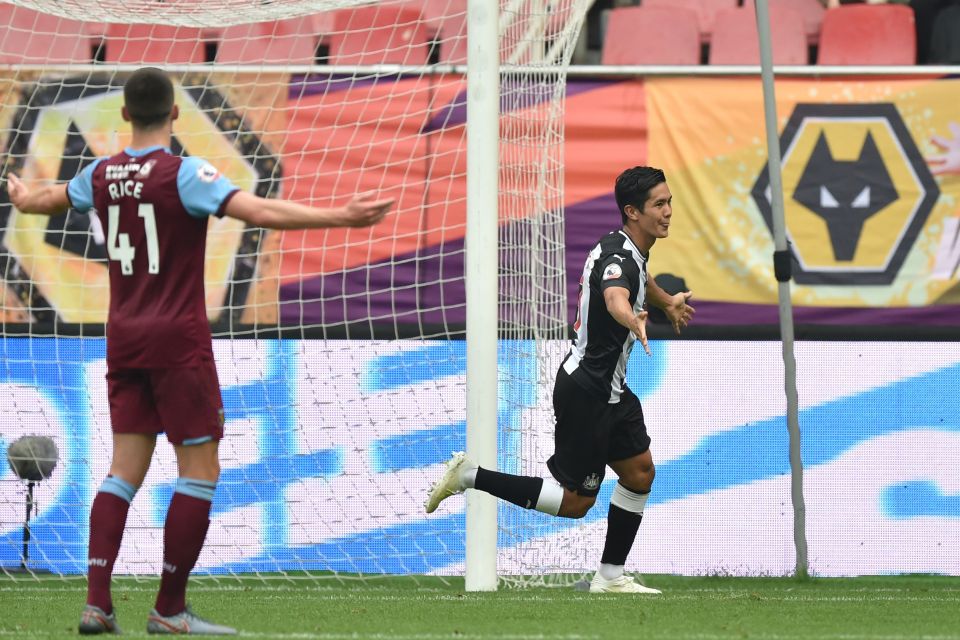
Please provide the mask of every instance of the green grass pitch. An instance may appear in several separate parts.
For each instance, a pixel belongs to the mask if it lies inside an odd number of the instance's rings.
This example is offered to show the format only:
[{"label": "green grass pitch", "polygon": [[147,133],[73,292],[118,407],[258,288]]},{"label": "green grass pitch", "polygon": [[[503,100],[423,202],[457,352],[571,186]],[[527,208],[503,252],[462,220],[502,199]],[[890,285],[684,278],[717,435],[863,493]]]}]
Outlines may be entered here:
[{"label": "green grass pitch", "polygon": [[[217,622],[236,626],[246,638],[305,640],[318,639],[493,640],[605,639],[609,638],[697,640],[760,638],[783,640],[832,637],[841,640],[960,640],[960,578],[932,576],[898,576],[845,579],[816,579],[647,576],[646,583],[664,590],[664,596],[595,595],[568,588],[505,588],[493,593],[464,593],[462,581],[430,578],[376,578],[366,582],[195,579],[188,596],[197,612]],[[84,578],[32,580],[0,578],[0,638],[74,638],[85,589]],[[127,636],[145,636],[145,620],[155,595],[156,581],[117,579],[114,596],[120,624]]]}]

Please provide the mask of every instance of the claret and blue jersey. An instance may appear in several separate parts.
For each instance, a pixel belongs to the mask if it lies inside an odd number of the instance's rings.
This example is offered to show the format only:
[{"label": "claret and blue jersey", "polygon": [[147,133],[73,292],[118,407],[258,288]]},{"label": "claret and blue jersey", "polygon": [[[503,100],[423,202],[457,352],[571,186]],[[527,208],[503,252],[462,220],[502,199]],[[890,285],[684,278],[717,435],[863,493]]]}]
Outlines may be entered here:
[{"label": "claret and blue jersey", "polygon": [[127,149],[116,155],[94,161],[68,183],[67,192],[71,205],[80,212],[95,211],[107,236],[111,297],[107,327],[108,367],[149,368],[192,366],[201,361],[212,360],[211,338],[206,311],[203,276],[208,217],[223,216],[225,205],[239,189],[210,164],[200,158],[174,156],[167,147],[155,146],[142,149]]}]

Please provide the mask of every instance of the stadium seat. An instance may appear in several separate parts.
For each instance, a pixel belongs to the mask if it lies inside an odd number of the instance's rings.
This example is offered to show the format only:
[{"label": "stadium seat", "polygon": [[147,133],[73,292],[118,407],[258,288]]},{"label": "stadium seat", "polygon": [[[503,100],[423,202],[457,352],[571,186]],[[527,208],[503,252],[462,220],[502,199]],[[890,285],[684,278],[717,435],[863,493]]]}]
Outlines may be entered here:
[{"label": "stadium seat", "polygon": [[[801,16],[807,37],[808,43],[815,44],[818,42],[825,9],[823,4],[818,0],[773,0],[771,6],[780,5],[791,8]],[[744,6],[752,6],[751,2]]]},{"label": "stadium seat", "polygon": [[659,7],[686,8],[697,12],[698,26],[702,42],[708,42],[713,29],[715,16],[719,11],[736,8],[739,0],[644,0],[641,4],[645,7]]},{"label": "stadium seat", "polygon": [[[417,0],[413,2],[405,2],[405,6],[419,9],[425,22],[430,39],[435,39],[438,48],[435,61],[444,64],[465,64],[467,59],[467,0]],[[513,21],[514,28],[508,28],[501,43],[502,60],[517,63],[532,62],[531,57],[537,53],[522,45],[525,30],[537,17],[530,13],[533,5],[526,2],[514,6]],[[547,33],[554,33],[569,22],[568,12],[574,8],[567,3],[561,3],[560,7],[549,8],[549,14],[539,28],[546,29]],[[501,28],[506,17],[501,13]],[[539,19],[543,19],[542,12]]]},{"label": "stadium seat", "polygon": [[342,10],[335,12],[334,29],[330,36],[330,63],[336,65],[357,65],[396,64],[419,65],[426,64],[429,54],[430,32],[418,8],[407,6],[374,5]]},{"label": "stadium seat", "polygon": [[909,6],[892,4],[878,5],[846,5],[825,11],[821,30],[818,63],[825,65],[912,65],[916,63],[916,37],[913,11]]},{"label": "stadium seat", "polygon": [[198,28],[163,25],[123,24],[111,24],[107,26],[104,41],[106,62],[129,63],[201,63],[205,61],[204,42],[210,39]]},{"label": "stadium seat", "polygon": [[697,14],[690,9],[661,6],[652,7],[641,6],[618,8],[610,10],[602,51],[602,63],[608,65],[629,65],[662,64],[695,65],[700,61],[700,41]]},{"label": "stadium seat", "polygon": [[313,21],[306,19],[287,20],[238,25],[225,28],[220,34],[220,43],[217,49],[216,59],[217,63],[234,64],[314,64],[319,36],[315,31]]},{"label": "stadium seat", "polygon": [[83,31],[81,22],[58,17],[9,4],[0,4],[0,63],[8,64],[73,63],[88,63],[92,58],[91,46],[93,41]]},{"label": "stadium seat", "polygon": [[440,2],[436,0],[420,0],[417,4],[421,11],[431,38],[436,40],[438,44],[438,62],[446,64],[465,64],[467,56],[467,0],[448,0]]},{"label": "stadium seat", "polygon": [[[752,6],[720,11],[716,17],[710,45],[709,58],[710,64],[755,65],[760,63],[759,40],[755,11]],[[772,4],[770,10],[772,56],[774,64],[785,65],[800,65],[808,63],[808,46],[802,18],[799,13],[782,4]]]}]

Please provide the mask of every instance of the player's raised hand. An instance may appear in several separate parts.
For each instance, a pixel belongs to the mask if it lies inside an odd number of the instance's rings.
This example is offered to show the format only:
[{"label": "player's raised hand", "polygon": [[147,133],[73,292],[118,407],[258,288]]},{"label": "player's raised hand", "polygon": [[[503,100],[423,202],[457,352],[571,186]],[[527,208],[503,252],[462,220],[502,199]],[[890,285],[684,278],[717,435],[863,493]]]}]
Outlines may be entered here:
[{"label": "player's raised hand", "polygon": [[671,296],[670,301],[664,309],[665,313],[670,320],[676,334],[680,335],[682,329],[688,325],[695,311],[695,309],[687,303],[693,292],[687,291]]},{"label": "player's raised hand", "polygon": [[7,174],[7,191],[10,202],[19,210],[21,210],[30,193],[29,189],[16,174],[11,172]]},{"label": "player's raised hand", "polygon": [[62,184],[49,185],[32,190],[14,173],[8,173],[6,185],[9,202],[19,211],[26,214],[56,215],[66,212],[70,205],[66,190],[66,185]]},{"label": "player's raised hand", "polygon": [[365,227],[378,223],[387,214],[394,204],[394,199],[390,198],[375,199],[374,194],[367,192],[356,196],[346,205],[344,226],[353,227]]},{"label": "player's raised hand", "polygon": [[646,330],[646,323],[648,316],[648,312],[644,310],[636,314],[636,315],[633,319],[631,329],[643,347],[645,352],[648,356],[652,355],[648,342]]},{"label": "player's raised hand", "polygon": [[931,142],[940,148],[944,152],[941,154],[926,158],[932,173],[940,175],[947,174],[960,174],[960,124],[951,121],[948,125],[953,135],[952,139],[937,135],[932,136]]}]

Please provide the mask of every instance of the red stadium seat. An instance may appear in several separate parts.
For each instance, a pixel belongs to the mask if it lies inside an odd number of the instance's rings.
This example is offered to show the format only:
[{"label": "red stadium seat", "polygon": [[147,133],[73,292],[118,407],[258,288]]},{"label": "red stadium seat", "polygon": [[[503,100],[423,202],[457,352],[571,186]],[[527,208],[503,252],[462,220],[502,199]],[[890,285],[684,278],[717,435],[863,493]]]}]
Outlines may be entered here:
[{"label": "red stadium seat", "polygon": [[107,62],[130,63],[201,63],[205,61],[204,42],[208,39],[199,28],[170,26],[166,25],[147,25],[109,24],[106,30],[105,39],[105,58]]},{"label": "red stadium seat", "polygon": [[439,48],[439,62],[446,64],[465,64],[467,56],[467,0],[420,0],[417,4],[432,36],[437,39]]},{"label": "red stadium seat", "polygon": [[802,18],[808,42],[815,45],[819,41],[819,36],[825,10],[824,5],[818,0],[773,0],[772,6],[779,4],[790,8],[796,11]]},{"label": "red stadium seat", "polygon": [[222,31],[216,57],[217,63],[234,64],[314,64],[319,37],[315,32],[313,22],[308,19],[291,19],[279,21],[248,24],[227,27]]},{"label": "red stadium seat", "polygon": [[[710,46],[709,57],[710,64],[753,65],[760,63],[759,44],[756,17],[753,7],[744,7],[722,11],[717,14]],[[770,5],[771,40],[773,63],[781,65],[800,65],[808,63],[808,51],[806,35],[800,14],[786,6],[780,4]]]},{"label": "red stadium seat", "polygon": [[92,57],[90,36],[84,33],[81,22],[58,17],[9,4],[0,4],[0,63],[11,64],[70,63],[83,63],[90,62]]},{"label": "red stadium seat", "polygon": [[419,10],[414,7],[401,6],[374,5],[336,11],[334,29],[330,36],[330,63],[336,65],[404,64],[411,65],[426,64],[428,59],[430,34]]},{"label": "red stadium seat", "polygon": [[642,5],[646,7],[660,7],[683,8],[691,9],[697,13],[698,21],[698,26],[702,41],[706,42],[710,39],[716,14],[723,10],[737,8],[738,0],[643,0]]},{"label": "red stadium seat", "polygon": [[913,9],[903,5],[845,5],[826,11],[821,30],[818,63],[826,65],[914,65],[916,61],[916,38]]},{"label": "red stadium seat", "polygon": [[[444,64],[465,64],[467,60],[467,0],[416,0],[405,2],[405,6],[420,10],[430,38],[435,38],[438,49],[437,62]],[[512,6],[515,12],[508,21],[512,26],[506,29],[501,42],[502,62],[523,63],[531,62],[537,51],[530,47],[523,46],[527,27],[532,27],[536,30],[546,29],[548,36],[567,24],[572,7],[566,2],[557,7],[544,6],[549,12],[544,25],[533,25],[532,21],[543,19],[542,7],[539,17],[532,11],[537,5],[526,2]],[[501,12],[501,26],[507,18]]]},{"label": "red stadium seat", "polygon": [[602,63],[609,65],[669,64],[690,65],[698,64],[700,59],[700,39],[696,12],[689,9],[658,6],[654,7],[641,6],[614,9],[610,11],[602,52]]}]

